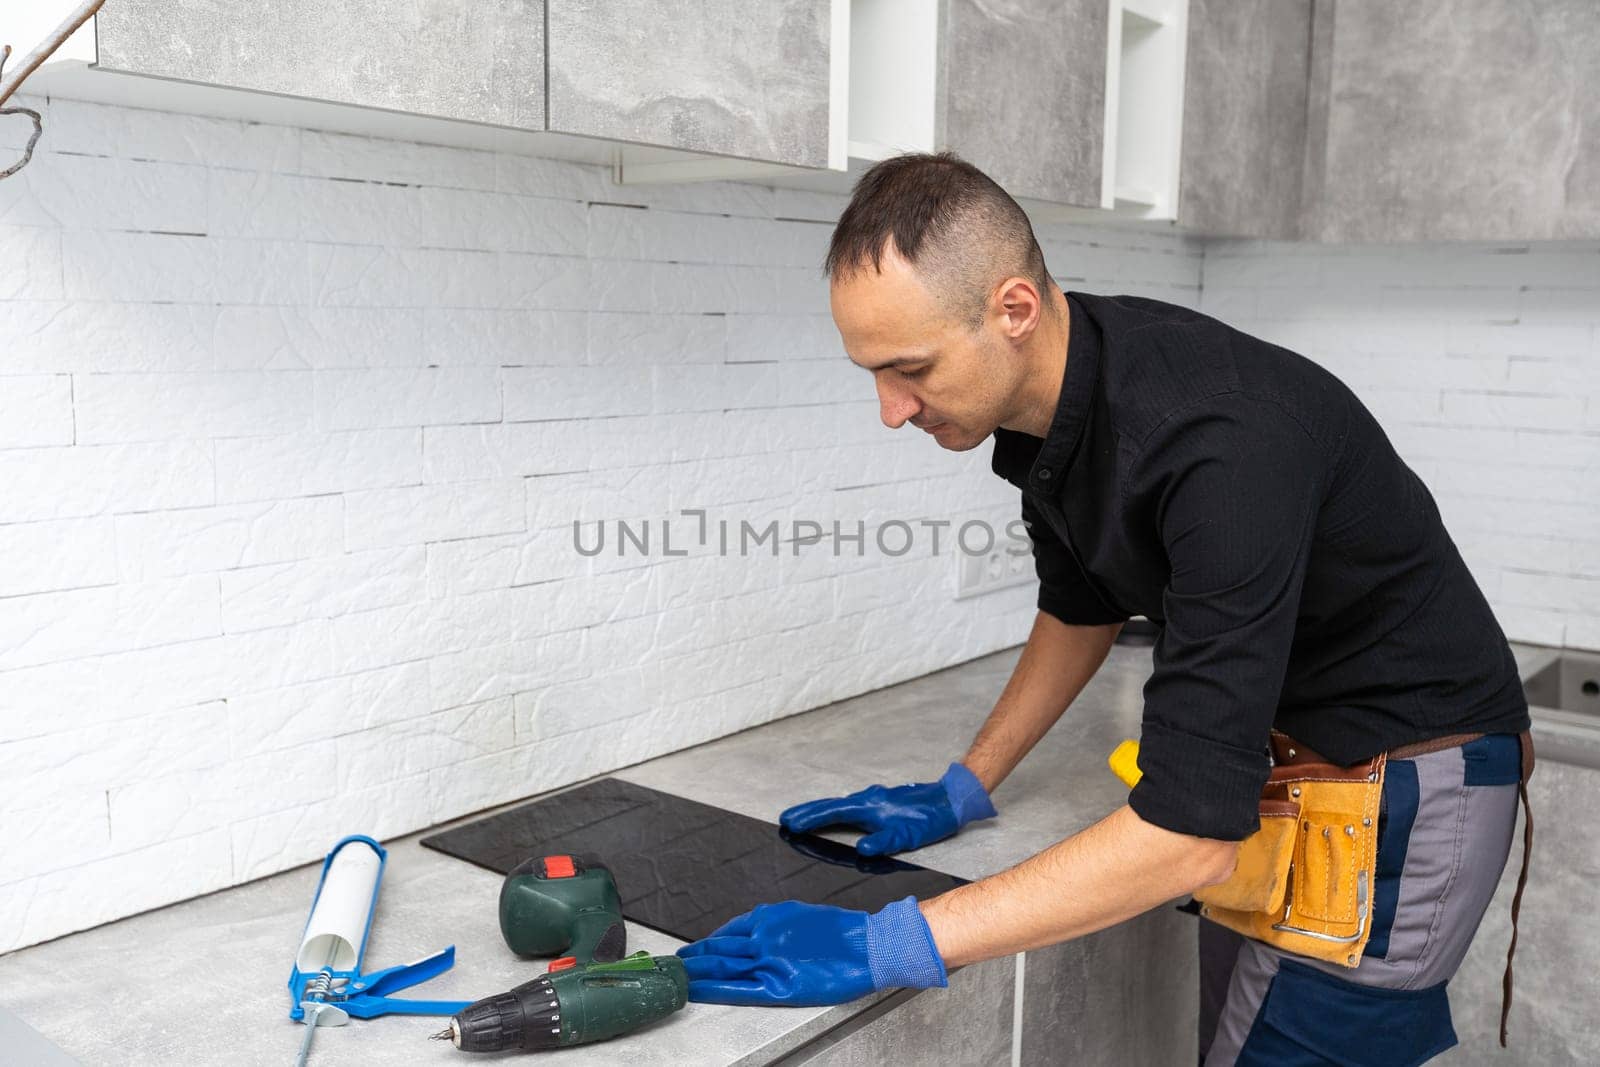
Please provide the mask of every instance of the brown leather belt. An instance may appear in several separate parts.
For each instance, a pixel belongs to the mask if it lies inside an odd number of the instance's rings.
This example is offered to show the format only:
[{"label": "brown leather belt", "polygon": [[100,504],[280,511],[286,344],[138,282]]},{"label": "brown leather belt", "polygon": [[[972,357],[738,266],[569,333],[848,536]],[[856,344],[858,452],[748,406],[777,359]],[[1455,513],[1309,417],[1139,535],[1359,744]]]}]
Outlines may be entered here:
[{"label": "brown leather belt", "polygon": [[[1518,794],[1524,816],[1523,855],[1511,907],[1511,936],[1502,983],[1503,996],[1500,1029],[1500,1045],[1507,1046],[1507,1027],[1513,987],[1513,959],[1517,941],[1517,930],[1521,904],[1528,877],[1533,843],[1533,821],[1527,789],[1535,764],[1535,755],[1530,731],[1523,731],[1519,736],[1521,760]],[[1486,735],[1480,732],[1448,735],[1398,747],[1387,751],[1388,761],[1403,760],[1464,745]],[[1271,737],[1274,763],[1329,762],[1312,750],[1280,733],[1274,732]]]},{"label": "brown leather belt", "polygon": [[[1390,761],[1410,759],[1415,757],[1464,745],[1487,735],[1479,732],[1453,734],[1401,746],[1388,750],[1386,755]],[[1272,735],[1272,756],[1275,764],[1301,763],[1306,762],[1331,763],[1315,751],[1275,730]],[[1524,748],[1525,753],[1531,753],[1531,743]],[[1524,761],[1526,770],[1529,757],[1525,754]]]}]

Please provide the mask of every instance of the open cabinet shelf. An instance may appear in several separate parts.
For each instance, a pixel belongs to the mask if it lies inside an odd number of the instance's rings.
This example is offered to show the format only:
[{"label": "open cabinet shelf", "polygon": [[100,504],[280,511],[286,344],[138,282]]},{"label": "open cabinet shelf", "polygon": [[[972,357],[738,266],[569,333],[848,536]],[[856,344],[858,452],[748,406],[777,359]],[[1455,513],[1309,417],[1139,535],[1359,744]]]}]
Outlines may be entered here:
[{"label": "open cabinet shelf", "polygon": [[850,157],[875,161],[908,151],[934,151],[936,139],[936,103],[940,4],[929,0],[849,0],[849,32],[848,141]]},{"label": "open cabinet shelf", "polygon": [[1111,0],[1111,20],[1108,38],[1107,101],[1104,207],[1147,219],[1175,219],[1177,214],[1189,0]]}]

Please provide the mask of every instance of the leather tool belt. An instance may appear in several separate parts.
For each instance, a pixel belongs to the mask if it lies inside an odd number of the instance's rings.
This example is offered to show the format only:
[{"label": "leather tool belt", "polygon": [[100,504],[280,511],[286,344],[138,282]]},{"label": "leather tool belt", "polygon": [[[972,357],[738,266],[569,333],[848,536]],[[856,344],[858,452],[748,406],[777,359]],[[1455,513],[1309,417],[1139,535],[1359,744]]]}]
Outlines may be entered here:
[{"label": "leather tool belt", "polygon": [[[1402,760],[1463,745],[1484,736],[1480,733],[1450,735],[1397,748],[1351,767],[1339,767],[1283,734],[1273,730],[1270,740],[1274,763],[1260,800],[1260,829],[1240,843],[1235,871],[1227,880],[1193,893],[1207,919],[1283,950],[1353,968],[1358,966],[1371,932],[1378,824],[1387,760]],[[1520,734],[1521,758],[1518,796],[1524,815],[1523,854],[1511,906],[1511,935],[1503,978],[1500,1045],[1506,1047],[1520,906],[1528,877],[1533,841],[1533,819],[1526,786],[1536,763],[1530,731]]]},{"label": "leather tool belt", "polygon": [[1335,766],[1276,731],[1272,736],[1274,763],[1260,800],[1260,829],[1240,843],[1235,871],[1226,881],[1195,892],[1203,916],[1237,932],[1286,951],[1350,967],[1357,966],[1371,933],[1378,823],[1387,753],[1350,768]]}]

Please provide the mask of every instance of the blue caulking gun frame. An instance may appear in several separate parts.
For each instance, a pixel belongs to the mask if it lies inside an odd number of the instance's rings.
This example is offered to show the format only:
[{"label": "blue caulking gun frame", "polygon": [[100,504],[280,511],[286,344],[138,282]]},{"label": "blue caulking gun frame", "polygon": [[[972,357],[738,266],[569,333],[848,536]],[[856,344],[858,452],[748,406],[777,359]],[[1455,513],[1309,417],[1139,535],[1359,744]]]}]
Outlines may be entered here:
[{"label": "blue caulking gun frame", "polygon": [[350,969],[335,969],[331,964],[312,971],[301,971],[299,956],[287,982],[292,995],[291,1020],[305,1020],[309,1008],[311,1015],[308,1025],[341,1025],[351,1017],[368,1019],[387,1014],[454,1015],[469,1005],[467,1001],[408,1000],[387,995],[420,983],[451,969],[454,961],[454,945],[419,961],[366,974],[362,973],[362,964],[387,856],[386,850],[375,840],[364,835],[350,835],[337,842],[326,857],[302,942],[302,952],[336,856],[346,847],[369,847],[377,854],[378,866],[354,963]]}]

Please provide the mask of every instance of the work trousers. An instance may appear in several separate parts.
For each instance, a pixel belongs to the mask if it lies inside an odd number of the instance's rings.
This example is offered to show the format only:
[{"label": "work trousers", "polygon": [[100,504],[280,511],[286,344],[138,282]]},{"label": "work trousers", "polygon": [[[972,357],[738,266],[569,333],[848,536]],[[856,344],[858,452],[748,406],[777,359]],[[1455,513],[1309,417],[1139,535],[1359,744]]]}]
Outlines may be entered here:
[{"label": "work trousers", "polygon": [[1348,968],[1278,950],[1201,918],[1201,1056],[1204,1067],[1326,1065],[1401,1067],[1424,1062],[1456,1044],[1445,986],[1463,959],[1498,884],[1509,854],[1516,819],[1521,753],[1517,736],[1495,733],[1460,746],[1387,763],[1379,825],[1371,936],[1358,967]]}]

